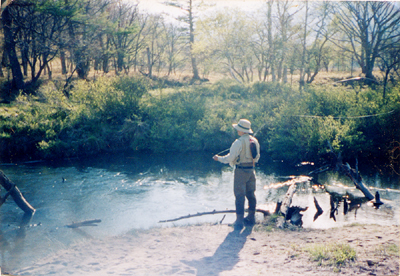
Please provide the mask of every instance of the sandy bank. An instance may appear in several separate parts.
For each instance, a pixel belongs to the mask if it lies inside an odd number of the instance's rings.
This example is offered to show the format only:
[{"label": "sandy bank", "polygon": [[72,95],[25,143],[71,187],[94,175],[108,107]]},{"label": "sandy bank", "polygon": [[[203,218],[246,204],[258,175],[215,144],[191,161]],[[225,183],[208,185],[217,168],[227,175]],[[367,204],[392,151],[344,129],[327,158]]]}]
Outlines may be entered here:
[{"label": "sandy bank", "polygon": [[[265,227],[257,226],[245,229],[241,233],[234,232],[232,228],[226,225],[202,225],[181,227],[152,229],[147,231],[133,231],[124,235],[100,240],[87,240],[38,261],[32,266],[13,272],[18,275],[208,275],[371,275],[399,275],[399,226],[359,225],[327,230],[312,230],[302,229],[297,231],[270,229],[266,231]],[[333,266],[318,266],[316,262],[310,260],[310,255],[303,249],[311,245],[341,243],[350,245],[357,253],[357,259],[341,268],[339,273]]]}]

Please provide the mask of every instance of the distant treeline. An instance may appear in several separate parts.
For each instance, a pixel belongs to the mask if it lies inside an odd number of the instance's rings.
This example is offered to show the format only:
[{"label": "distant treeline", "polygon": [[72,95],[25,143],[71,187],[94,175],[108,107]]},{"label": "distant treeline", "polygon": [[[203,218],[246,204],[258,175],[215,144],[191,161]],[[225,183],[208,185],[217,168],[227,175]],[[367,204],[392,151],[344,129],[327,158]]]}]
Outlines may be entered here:
[{"label": "distant treeline", "polygon": [[114,77],[91,81],[79,80],[74,82],[67,99],[62,92],[63,86],[51,81],[36,91],[36,95],[19,95],[13,103],[0,106],[0,151],[1,161],[22,159],[56,159],[121,151],[177,152],[200,151],[218,152],[229,147],[236,136],[231,124],[242,118],[249,119],[260,143],[264,158],[286,161],[293,164],[304,160],[317,162],[327,154],[327,141],[331,144],[336,152],[349,159],[359,158],[390,167],[399,172],[400,136],[400,85],[390,86],[384,98],[380,87],[328,85],[308,86],[301,90],[292,88],[288,85],[276,83],[257,82],[250,84],[239,84],[231,80],[222,80],[213,84],[207,84],[158,89],[146,78]]},{"label": "distant treeline", "polygon": [[112,73],[118,75],[139,72],[151,78],[161,72],[168,76],[189,71],[194,81],[206,78],[216,73],[228,75],[239,82],[250,83],[255,81],[288,83],[292,81],[294,76],[301,87],[308,83],[312,83],[320,70],[328,71],[334,68],[345,71],[361,70],[363,75],[373,81],[378,76],[373,74],[375,68],[381,70],[384,83],[391,77],[398,77],[400,45],[400,18],[399,5],[389,1],[267,1],[260,9],[251,13],[233,9],[209,10],[204,2],[195,0],[165,1],[165,5],[174,6],[183,14],[173,20],[166,20],[162,14],[143,13],[135,1],[105,0],[12,0],[3,0],[0,33],[0,77],[10,79],[8,90],[18,91],[23,90],[27,93],[35,93],[39,79],[45,74],[51,79],[55,70],[65,76],[67,87],[73,75],[85,80],[91,72]]}]

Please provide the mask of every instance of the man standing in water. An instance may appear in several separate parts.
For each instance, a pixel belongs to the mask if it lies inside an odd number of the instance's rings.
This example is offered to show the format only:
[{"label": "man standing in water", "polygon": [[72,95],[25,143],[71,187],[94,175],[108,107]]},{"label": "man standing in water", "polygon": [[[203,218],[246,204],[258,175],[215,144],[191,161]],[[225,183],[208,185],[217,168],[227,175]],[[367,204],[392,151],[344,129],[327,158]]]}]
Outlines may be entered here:
[{"label": "man standing in water", "polygon": [[[237,131],[237,132],[240,137],[233,142],[227,155],[223,156],[215,155],[213,159],[222,163],[229,164],[233,167],[235,166],[234,177],[234,190],[236,210],[236,220],[233,226],[235,230],[241,230],[245,224],[250,226],[255,224],[256,199],[255,195],[256,185],[256,181],[254,167],[255,163],[260,159],[260,147],[256,138],[249,134],[253,134],[250,121],[246,119],[240,119],[238,123],[232,125]],[[246,196],[247,197],[249,206],[248,216],[244,219],[245,201]]]}]

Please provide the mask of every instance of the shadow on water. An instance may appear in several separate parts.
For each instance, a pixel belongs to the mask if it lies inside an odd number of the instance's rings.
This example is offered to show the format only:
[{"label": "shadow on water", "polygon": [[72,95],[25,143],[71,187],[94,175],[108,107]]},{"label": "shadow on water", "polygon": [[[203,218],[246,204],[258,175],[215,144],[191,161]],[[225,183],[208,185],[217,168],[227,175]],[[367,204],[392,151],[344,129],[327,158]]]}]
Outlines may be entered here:
[{"label": "shadow on water", "polygon": [[247,237],[252,233],[252,226],[250,227],[245,227],[243,231],[233,231],[228,234],[223,242],[219,246],[213,255],[209,257],[205,257],[199,260],[187,261],[182,260],[181,262],[187,265],[196,269],[198,276],[218,276],[221,272],[230,270],[239,262],[239,253],[242,249],[247,241]]}]

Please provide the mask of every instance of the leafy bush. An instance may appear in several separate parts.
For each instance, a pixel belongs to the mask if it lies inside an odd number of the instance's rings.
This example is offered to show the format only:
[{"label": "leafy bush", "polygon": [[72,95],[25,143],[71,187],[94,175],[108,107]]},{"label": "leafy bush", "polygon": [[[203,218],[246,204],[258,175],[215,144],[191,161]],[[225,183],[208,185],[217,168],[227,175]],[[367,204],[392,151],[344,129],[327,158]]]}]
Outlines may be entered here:
[{"label": "leafy bush", "polygon": [[150,128],[149,135],[151,142],[146,145],[149,149],[157,152],[174,151],[201,150],[201,141],[198,130],[198,122],[204,115],[205,108],[204,101],[201,95],[184,90],[174,93],[160,95],[159,97],[148,97],[144,102],[142,106],[148,124]]},{"label": "leafy bush", "polygon": [[400,86],[391,87],[383,99],[381,90],[325,86],[308,86],[301,93],[289,85],[274,83],[239,84],[228,80],[223,80],[211,85],[207,84],[147,91],[147,84],[141,79],[126,77],[101,78],[93,82],[75,81],[68,100],[51,82],[39,88],[35,96],[20,96],[12,104],[0,106],[0,150],[3,156],[32,156],[49,158],[93,154],[105,151],[128,150],[150,150],[155,152],[176,151],[182,152],[203,150],[217,152],[228,148],[237,135],[231,125],[241,118],[249,119],[260,143],[264,158],[283,160],[293,163],[306,160],[315,161],[326,152],[327,141],[345,157],[359,156],[372,160],[372,156],[393,166],[400,162],[393,158],[396,146],[400,141]]},{"label": "leafy bush", "polygon": [[125,147],[123,134],[119,132],[124,126],[126,119],[138,118],[139,110],[139,100],[146,92],[146,88],[141,80],[125,78],[115,78],[111,79],[101,79],[95,82],[77,81],[70,93],[70,99],[65,98],[62,92],[51,83],[41,87],[36,96],[28,96],[22,95],[18,97],[11,107],[5,105],[0,108],[0,129],[1,139],[0,148],[2,155],[7,157],[60,158],[67,156],[86,155],[96,154],[106,150],[117,150]]}]

